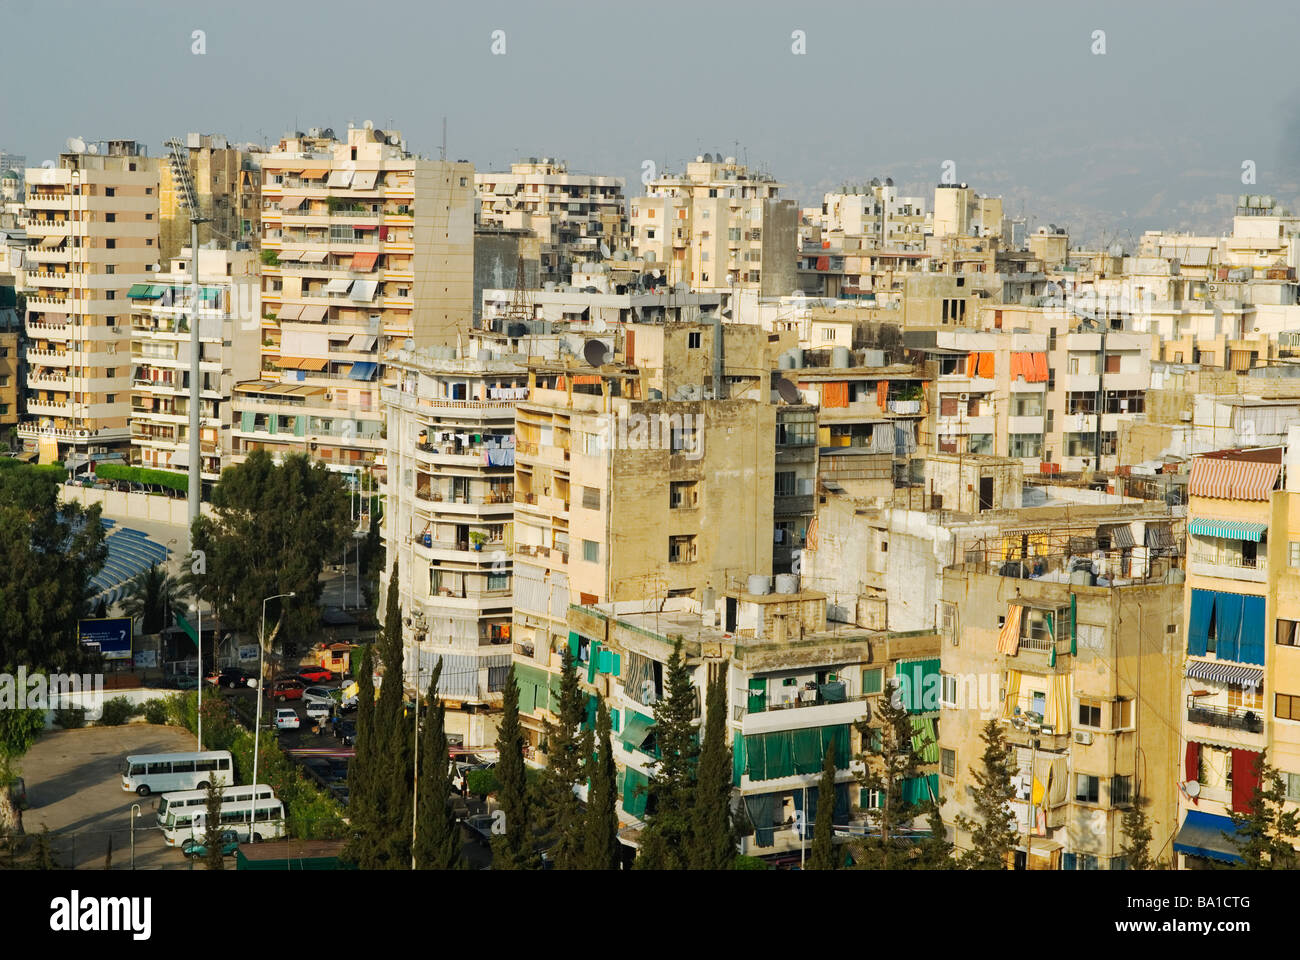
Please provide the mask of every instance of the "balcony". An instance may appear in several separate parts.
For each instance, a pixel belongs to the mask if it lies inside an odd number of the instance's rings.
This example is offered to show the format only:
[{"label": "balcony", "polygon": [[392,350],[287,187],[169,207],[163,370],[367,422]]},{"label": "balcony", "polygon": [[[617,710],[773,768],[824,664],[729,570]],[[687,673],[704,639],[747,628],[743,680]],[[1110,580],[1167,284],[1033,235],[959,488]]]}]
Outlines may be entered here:
[{"label": "balcony", "polygon": [[1205,705],[1189,702],[1187,709],[1187,722],[1224,729],[1235,730],[1259,734],[1264,732],[1264,722],[1262,716],[1253,710]]},{"label": "balcony", "polygon": [[1268,583],[1267,558],[1263,555],[1251,558],[1237,554],[1226,553],[1218,555],[1202,552],[1194,552],[1190,558],[1190,567],[1193,574],[1233,580]]}]

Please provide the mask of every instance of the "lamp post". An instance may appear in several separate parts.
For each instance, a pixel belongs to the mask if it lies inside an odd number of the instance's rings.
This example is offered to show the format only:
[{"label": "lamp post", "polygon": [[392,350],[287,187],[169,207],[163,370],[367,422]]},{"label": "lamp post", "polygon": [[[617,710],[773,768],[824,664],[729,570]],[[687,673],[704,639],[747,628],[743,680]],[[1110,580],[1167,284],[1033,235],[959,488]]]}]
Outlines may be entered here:
[{"label": "lamp post", "polygon": [[[290,592],[264,598],[262,605],[261,630],[259,637],[259,667],[256,686],[257,694],[257,704],[255,728],[255,739],[253,763],[253,777],[252,784],[256,787],[260,739],[260,724],[263,695],[263,681],[265,638],[265,624],[266,604],[271,600],[283,598],[292,598],[296,596],[296,592]],[[249,842],[255,842],[252,823],[255,818],[255,798],[254,803],[250,805],[250,819]]]},{"label": "lamp post", "polygon": [[412,840],[412,870],[417,869],[416,858],[416,849],[418,814],[418,790],[420,746],[419,713],[421,670],[420,643],[424,637],[427,629],[425,619],[422,612],[417,612],[412,619],[414,628],[412,636],[414,650],[415,672],[415,712],[413,797]]},{"label": "lamp post", "polygon": [[135,820],[141,816],[141,809],[139,803],[131,804],[130,812],[131,816],[130,849],[131,863],[131,869],[135,870],[134,840]]}]

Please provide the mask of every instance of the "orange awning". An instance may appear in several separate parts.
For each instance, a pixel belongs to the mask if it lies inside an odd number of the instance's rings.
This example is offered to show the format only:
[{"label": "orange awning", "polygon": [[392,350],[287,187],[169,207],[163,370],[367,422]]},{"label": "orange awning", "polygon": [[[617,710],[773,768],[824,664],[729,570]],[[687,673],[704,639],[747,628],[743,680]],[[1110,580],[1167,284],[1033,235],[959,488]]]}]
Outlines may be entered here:
[{"label": "orange awning", "polygon": [[350,268],[355,271],[371,271],[375,267],[379,253],[375,252],[364,252],[355,254]]},{"label": "orange awning", "polygon": [[301,175],[303,179],[315,180],[318,179],[323,179],[328,175],[329,171],[326,169],[322,169],[318,170],[305,170]]},{"label": "orange awning", "polygon": [[327,365],[328,361],[324,358],[304,358],[300,363],[298,368],[307,371],[319,371],[324,369]]},{"label": "orange awning", "polygon": [[822,384],[822,407],[827,408],[834,408],[847,407],[849,403],[848,396],[848,383],[844,381],[833,381]]},{"label": "orange awning", "polygon": [[276,360],[276,365],[283,369],[299,369],[303,362],[303,358],[289,357],[281,357]]}]

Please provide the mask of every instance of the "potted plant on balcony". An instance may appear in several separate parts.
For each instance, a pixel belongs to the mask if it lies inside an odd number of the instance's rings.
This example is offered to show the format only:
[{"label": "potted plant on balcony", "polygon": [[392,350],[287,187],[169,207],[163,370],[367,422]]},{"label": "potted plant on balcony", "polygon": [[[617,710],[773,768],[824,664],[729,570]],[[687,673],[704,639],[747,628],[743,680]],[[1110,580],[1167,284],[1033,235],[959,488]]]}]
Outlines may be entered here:
[{"label": "potted plant on balcony", "polygon": [[472,546],[475,551],[482,551],[483,546],[487,539],[486,534],[479,531],[471,531],[469,536]]}]

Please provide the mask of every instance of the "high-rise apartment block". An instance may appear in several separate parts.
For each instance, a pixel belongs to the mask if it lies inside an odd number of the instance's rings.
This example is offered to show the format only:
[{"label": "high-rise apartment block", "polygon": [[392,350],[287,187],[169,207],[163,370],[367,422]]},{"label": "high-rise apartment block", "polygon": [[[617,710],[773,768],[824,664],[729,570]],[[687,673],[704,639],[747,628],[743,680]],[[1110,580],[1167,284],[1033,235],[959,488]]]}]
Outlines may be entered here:
[{"label": "high-rise apartment block", "polygon": [[[207,220],[198,226],[200,248],[212,245],[233,249],[242,242],[255,249],[261,240],[261,193],[260,149],[231,144],[223,137],[190,132],[185,138],[181,153],[187,164],[202,217]],[[181,248],[191,244],[190,210],[181,207],[186,193],[175,180],[170,164],[162,164],[160,171],[160,256],[163,261],[179,256]]]}]

